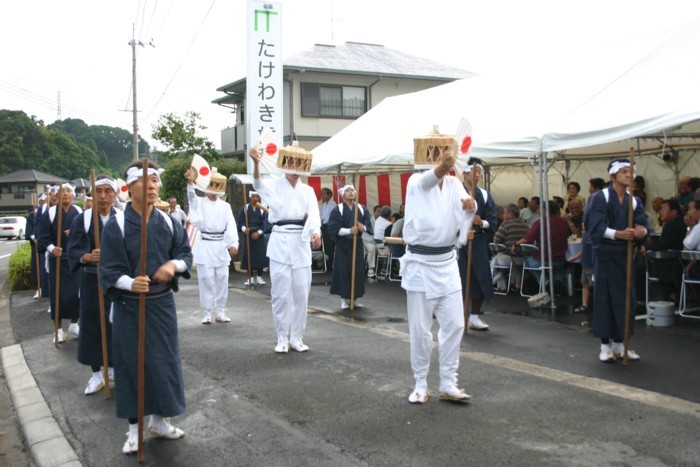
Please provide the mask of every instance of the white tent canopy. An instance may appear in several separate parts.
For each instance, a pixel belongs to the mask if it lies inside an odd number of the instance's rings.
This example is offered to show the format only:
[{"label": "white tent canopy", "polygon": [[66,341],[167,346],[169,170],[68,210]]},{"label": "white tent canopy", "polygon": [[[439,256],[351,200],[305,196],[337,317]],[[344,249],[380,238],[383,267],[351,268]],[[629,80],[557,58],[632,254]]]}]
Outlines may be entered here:
[{"label": "white tent canopy", "polygon": [[[545,73],[541,76],[521,75],[517,71],[504,78],[475,77],[457,81],[419,92],[388,98],[314,150],[313,173],[336,171],[341,166],[345,171],[374,172],[392,169],[411,170],[413,157],[413,137],[428,134],[436,124],[443,133],[454,133],[461,118],[468,118],[473,130],[472,155],[484,158],[522,158],[538,154],[604,144],[653,133],[669,135],[687,123],[700,120],[700,95],[697,91],[700,71],[700,20],[635,47],[622,56],[617,56],[614,65],[582,71],[576,76]],[[649,144],[659,147],[659,141],[651,139]]]}]

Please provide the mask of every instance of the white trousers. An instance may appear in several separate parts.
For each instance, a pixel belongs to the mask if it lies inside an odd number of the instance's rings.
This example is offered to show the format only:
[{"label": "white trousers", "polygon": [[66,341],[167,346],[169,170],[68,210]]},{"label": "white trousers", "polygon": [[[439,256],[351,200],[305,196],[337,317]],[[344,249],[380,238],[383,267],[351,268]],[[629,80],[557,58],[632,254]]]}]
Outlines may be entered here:
[{"label": "white trousers", "polygon": [[308,303],[312,275],[310,266],[295,268],[290,265],[277,262],[271,259],[269,264],[271,285],[271,300],[273,319],[277,335],[291,336],[293,338],[302,337],[306,327]]},{"label": "white trousers", "polygon": [[426,380],[428,373],[433,343],[433,336],[431,331],[433,313],[437,319],[439,326],[438,337],[440,373],[440,387],[452,384],[457,384],[457,370],[459,366],[459,351],[464,329],[463,302],[461,291],[456,291],[448,295],[433,299],[425,299],[425,292],[417,292],[407,291],[407,307],[410,338],[411,365],[415,380]]},{"label": "white trousers", "polygon": [[377,248],[376,244],[373,240],[372,242],[367,241],[363,241],[363,243],[367,260],[367,263],[370,269],[374,269],[376,264]]},{"label": "white trousers", "polygon": [[200,304],[204,317],[210,317],[214,313],[218,314],[225,313],[228,296],[229,265],[214,267],[198,264],[197,269],[199,288]]}]

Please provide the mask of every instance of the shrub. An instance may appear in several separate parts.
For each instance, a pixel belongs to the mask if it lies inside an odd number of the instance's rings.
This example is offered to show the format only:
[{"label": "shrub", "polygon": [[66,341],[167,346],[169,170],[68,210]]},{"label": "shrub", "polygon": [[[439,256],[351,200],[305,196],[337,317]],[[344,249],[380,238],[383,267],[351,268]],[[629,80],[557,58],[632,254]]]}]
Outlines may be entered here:
[{"label": "shrub", "polygon": [[31,259],[31,247],[30,242],[22,242],[21,246],[11,255],[9,263],[9,283],[11,290],[26,290],[32,288],[32,284],[29,282]]}]

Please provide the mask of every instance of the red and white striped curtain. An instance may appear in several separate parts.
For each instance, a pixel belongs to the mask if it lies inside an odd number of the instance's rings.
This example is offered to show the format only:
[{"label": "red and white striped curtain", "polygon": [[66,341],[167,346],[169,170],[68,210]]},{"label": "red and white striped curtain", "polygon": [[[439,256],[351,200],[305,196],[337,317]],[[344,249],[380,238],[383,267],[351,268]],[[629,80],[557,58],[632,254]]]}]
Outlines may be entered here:
[{"label": "red and white striped curtain", "polygon": [[[356,186],[359,202],[371,209],[376,205],[391,207],[393,213],[398,211],[399,207],[405,200],[406,186],[411,173],[403,173],[399,174],[361,175],[357,178]],[[307,182],[314,190],[318,199],[321,200],[320,193],[322,188],[330,188],[334,194],[334,200],[339,201],[337,190],[347,183],[352,183],[352,175],[341,176],[326,175],[308,177]]]}]

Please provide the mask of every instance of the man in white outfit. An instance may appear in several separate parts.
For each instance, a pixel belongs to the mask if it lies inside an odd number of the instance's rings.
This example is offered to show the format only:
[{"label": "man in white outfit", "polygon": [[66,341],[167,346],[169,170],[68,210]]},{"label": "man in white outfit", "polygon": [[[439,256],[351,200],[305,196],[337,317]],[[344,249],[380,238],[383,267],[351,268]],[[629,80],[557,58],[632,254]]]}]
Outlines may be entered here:
[{"label": "man in white outfit", "polygon": [[194,246],[193,255],[196,264],[199,284],[200,303],[203,315],[202,324],[212,324],[212,314],[216,313],[216,322],[228,323],[232,320],[226,315],[228,292],[229,267],[232,255],[237,253],[239,245],[237,227],[230,205],[221,199],[226,189],[226,178],[213,170],[209,185],[205,191],[206,197],[198,197],[194,187],[195,171],[191,168],[184,173],[188,183],[187,192],[189,207],[189,221],[199,229],[201,237]]},{"label": "man in white outfit", "polygon": [[308,299],[311,285],[311,243],[317,250],[321,245],[321,224],[318,203],[313,189],[301,181],[299,166],[290,156],[283,159],[291,165],[279,168],[286,174],[282,177],[262,181],[259,168],[260,156],[256,147],[250,149],[250,156],[254,163],[254,188],[269,205],[269,221],[273,226],[267,249],[267,255],[270,259],[271,299],[272,311],[277,337],[276,353],[287,353],[290,347],[295,351],[304,352],[310,349],[302,340],[307,320]]},{"label": "man in white outfit", "polygon": [[440,165],[431,170],[411,176],[407,185],[403,237],[408,249],[401,259],[402,285],[407,294],[407,307],[410,338],[411,364],[415,380],[415,388],[409,397],[409,403],[422,404],[427,402],[430,394],[427,388],[427,379],[433,342],[431,330],[433,314],[437,319],[440,327],[438,334],[440,373],[440,398],[461,402],[469,400],[470,396],[457,387],[457,371],[459,364],[459,350],[464,328],[462,287],[454,248],[460,230],[469,232],[476,205],[475,201],[468,196],[460,180],[448,174],[455,162],[451,147],[447,146],[442,155]]}]

